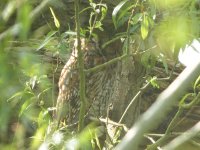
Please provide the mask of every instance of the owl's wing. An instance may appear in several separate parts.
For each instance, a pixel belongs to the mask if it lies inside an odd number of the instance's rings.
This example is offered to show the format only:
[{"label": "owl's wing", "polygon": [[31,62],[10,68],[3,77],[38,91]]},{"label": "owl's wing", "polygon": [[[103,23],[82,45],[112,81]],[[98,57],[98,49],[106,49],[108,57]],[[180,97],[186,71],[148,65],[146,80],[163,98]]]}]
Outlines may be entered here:
[{"label": "owl's wing", "polygon": [[77,53],[75,49],[74,49],[68,61],[63,68],[61,74],[58,85],[59,87],[59,93],[57,101],[56,110],[56,120],[59,122],[65,119],[69,122],[71,123],[72,118],[73,119],[77,112],[77,108],[80,108],[76,105],[78,105],[77,101],[78,97],[78,88],[79,84],[77,64]]}]

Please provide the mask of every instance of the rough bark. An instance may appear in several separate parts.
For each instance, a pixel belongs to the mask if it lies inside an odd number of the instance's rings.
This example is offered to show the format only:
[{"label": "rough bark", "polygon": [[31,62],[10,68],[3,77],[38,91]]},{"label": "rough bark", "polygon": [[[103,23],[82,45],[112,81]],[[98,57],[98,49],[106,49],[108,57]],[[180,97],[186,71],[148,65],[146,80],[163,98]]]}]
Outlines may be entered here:
[{"label": "rough bark", "polygon": [[[109,66],[104,70],[93,74],[89,82],[87,95],[92,99],[93,103],[90,109],[90,114],[95,115],[98,117],[108,117],[113,120],[117,122],[119,121],[126,108],[134,96],[139,90],[142,84],[143,77],[145,73],[145,70],[142,65],[135,61],[133,57],[129,57],[114,65]],[[129,126],[131,126],[138,117],[140,113],[140,99],[137,99],[130,108],[127,113],[126,116],[122,122]]]}]

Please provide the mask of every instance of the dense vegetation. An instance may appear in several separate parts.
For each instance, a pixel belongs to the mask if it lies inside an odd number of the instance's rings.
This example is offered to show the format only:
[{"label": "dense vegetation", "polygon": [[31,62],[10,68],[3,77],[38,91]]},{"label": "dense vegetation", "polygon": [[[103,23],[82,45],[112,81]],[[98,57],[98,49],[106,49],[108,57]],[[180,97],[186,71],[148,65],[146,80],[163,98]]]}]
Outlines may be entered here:
[{"label": "dense vegetation", "polygon": [[[200,127],[199,123],[200,117],[199,106],[200,66],[199,61],[185,69],[178,60],[179,49],[183,50],[195,40],[199,42],[200,30],[200,0],[168,0],[163,1],[155,0],[125,0],[121,1],[103,0],[65,0],[56,2],[52,0],[35,1],[21,0],[1,0],[0,13],[0,130],[0,149],[38,149],[42,150],[49,149],[101,149],[105,148],[128,149],[145,149],[148,144],[148,149],[183,149],[194,150],[200,148]],[[80,92],[84,85],[85,72],[94,72],[117,63],[130,64],[129,57],[133,58],[134,63],[125,68],[131,72],[131,68],[136,68],[133,81],[140,84],[129,86],[129,90],[135,91],[124,99],[131,99],[127,104],[127,109],[123,111],[123,115],[114,116],[111,121],[106,117],[90,121],[86,126],[84,122],[85,108],[85,100],[84,89],[80,94],[81,106],[78,127],[70,128],[65,122],[60,126],[56,127],[53,115],[56,108],[56,102],[58,94],[58,82],[61,70],[72,53],[74,38],[96,39],[104,56],[109,56],[108,61],[85,71],[82,59],[79,52],[80,74]],[[128,104],[139,97],[143,99],[142,106],[136,105],[143,114],[138,116],[132,120],[128,116],[132,113]],[[183,132],[188,132],[187,138],[183,137]],[[162,120],[164,125],[157,127]],[[79,42],[78,50],[82,49]],[[122,137],[130,130],[123,140]],[[174,80],[178,75],[180,80]],[[129,130],[134,122],[135,126]],[[113,69],[113,75],[117,69]],[[165,89],[165,93],[159,95]],[[200,46],[195,49],[199,51]],[[173,110],[168,114],[169,109]]]}]

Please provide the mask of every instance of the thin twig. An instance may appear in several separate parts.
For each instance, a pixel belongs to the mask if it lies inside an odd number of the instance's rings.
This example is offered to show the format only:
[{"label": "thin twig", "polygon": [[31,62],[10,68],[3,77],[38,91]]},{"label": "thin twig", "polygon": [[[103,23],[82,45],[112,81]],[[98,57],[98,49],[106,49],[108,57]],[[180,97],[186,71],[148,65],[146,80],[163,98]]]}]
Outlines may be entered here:
[{"label": "thin twig", "polygon": [[129,55],[130,53],[130,32],[131,20],[133,16],[134,9],[133,9],[130,16],[128,21],[127,34],[127,39],[126,50],[126,54]]},{"label": "thin twig", "polygon": [[[93,24],[90,30],[89,40],[91,38],[93,31],[95,27],[96,22],[97,20],[98,14],[99,13],[95,12],[95,16]],[[99,4],[102,4],[102,0],[101,0]],[[98,5],[99,7],[99,11],[101,6],[99,5]]]},{"label": "thin twig", "polygon": [[150,84],[150,82],[149,82],[143,86],[137,93],[134,97],[126,108],[124,112],[119,121],[119,123],[121,123],[123,119],[128,111],[128,110],[132,105],[133,103],[142,93]]},{"label": "thin twig", "polygon": [[[144,137],[145,137],[151,141],[153,143],[157,142],[151,137],[150,136],[144,135]],[[163,150],[159,147],[157,147],[158,150]]]},{"label": "thin twig", "polygon": [[120,61],[128,56],[129,55],[124,54],[126,55],[123,55],[119,57],[113,59],[107,62],[105,62],[105,63],[92,68],[88,69],[83,72],[87,73],[90,73],[98,71],[105,68],[106,67],[119,61]]}]

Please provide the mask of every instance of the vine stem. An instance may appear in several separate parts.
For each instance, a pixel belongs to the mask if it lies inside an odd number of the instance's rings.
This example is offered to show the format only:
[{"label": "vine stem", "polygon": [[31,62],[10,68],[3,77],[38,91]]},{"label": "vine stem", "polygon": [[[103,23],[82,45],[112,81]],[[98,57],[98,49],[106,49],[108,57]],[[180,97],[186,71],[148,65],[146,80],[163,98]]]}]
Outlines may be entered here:
[{"label": "vine stem", "polygon": [[143,92],[148,86],[149,88],[150,82],[149,82],[143,86],[137,93],[134,97],[126,108],[120,119],[118,123],[121,123],[127,113],[129,109],[132,105]]},{"label": "vine stem", "polygon": [[81,50],[81,46],[80,33],[80,27],[79,10],[79,6],[80,0],[75,0],[75,4],[74,2],[75,8],[75,20],[77,36],[76,35],[77,42],[78,56],[78,60],[79,76],[79,90],[81,106],[80,107],[79,117],[78,130],[79,132],[83,129],[84,125],[84,116],[86,111],[86,107],[85,90],[85,78],[84,65],[84,61],[83,54]]}]

